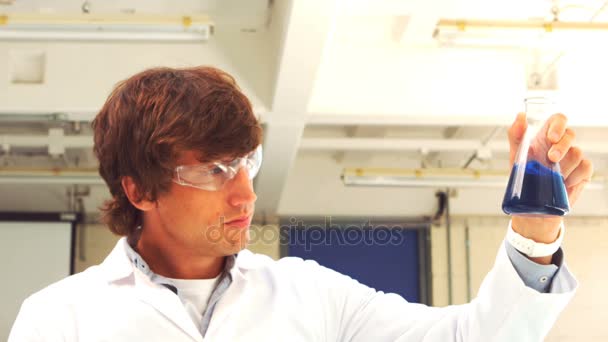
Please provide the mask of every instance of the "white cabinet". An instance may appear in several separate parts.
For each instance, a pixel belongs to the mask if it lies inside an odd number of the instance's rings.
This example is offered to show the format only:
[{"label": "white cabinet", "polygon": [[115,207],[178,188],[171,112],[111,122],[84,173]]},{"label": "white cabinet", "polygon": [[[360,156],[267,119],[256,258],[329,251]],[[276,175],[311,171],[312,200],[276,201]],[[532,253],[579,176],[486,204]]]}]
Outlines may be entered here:
[{"label": "white cabinet", "polygon": [[[0,286],[0,341],[6,341],[11,328],[23,300],[33,293],[69,275],[71,271],[73,243],[73,228],[72,222],[14,221],[3,221],[0,213],[0,279],[2,279]],[[25,213],[24,220],[29,219]]]}]

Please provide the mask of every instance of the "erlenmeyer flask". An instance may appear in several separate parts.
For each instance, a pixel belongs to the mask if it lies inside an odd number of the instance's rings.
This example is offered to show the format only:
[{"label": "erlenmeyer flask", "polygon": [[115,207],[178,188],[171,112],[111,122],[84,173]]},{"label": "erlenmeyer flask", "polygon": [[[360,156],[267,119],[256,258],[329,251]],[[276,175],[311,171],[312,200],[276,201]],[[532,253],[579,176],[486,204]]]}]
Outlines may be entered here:
[{"label": "erlenmeyer flask", "polygon": [[502,205],[503,211],[508,215],[563,216],[569,212],[569,203],[563,177],[560,171],[559,163],[554,163],[549,160],[547,154],[551,145],[547,138],[548,125],[546,121],[553,112],[553,102],[545,98],[539,97],[525,99],[526,114],[528,126],[516,155],[514,163],[506,190]]}]

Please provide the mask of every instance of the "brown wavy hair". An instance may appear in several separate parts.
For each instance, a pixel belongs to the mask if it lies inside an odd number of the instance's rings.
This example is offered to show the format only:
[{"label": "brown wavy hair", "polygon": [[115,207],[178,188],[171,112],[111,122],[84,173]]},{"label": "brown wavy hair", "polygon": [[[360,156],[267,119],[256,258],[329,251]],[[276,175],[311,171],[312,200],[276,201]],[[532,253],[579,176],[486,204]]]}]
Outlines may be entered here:
[{"label": "brown wavy hair", "polygon": [[112,232],[119,235],[129,235],[141,222],[141,212],[130,203],[121,185],[122,178],[129,175],[137,186],[139,199],[154,201],[169,189],[179,153],[188,150],[194,150],[199,153],[201,162],[232,156],[242,156],[252,151],[261,143],[262,129],[252,110],[251,103],[238,87],[233,77],[218,69],[210,67],[195,67],[182,69],[164,68],[155,68],[143,71],[117,84],[92,123],[94,131],[94,151],[99,161],[99,171],[109,188],[112,198],[101,207],[103,220]]}]

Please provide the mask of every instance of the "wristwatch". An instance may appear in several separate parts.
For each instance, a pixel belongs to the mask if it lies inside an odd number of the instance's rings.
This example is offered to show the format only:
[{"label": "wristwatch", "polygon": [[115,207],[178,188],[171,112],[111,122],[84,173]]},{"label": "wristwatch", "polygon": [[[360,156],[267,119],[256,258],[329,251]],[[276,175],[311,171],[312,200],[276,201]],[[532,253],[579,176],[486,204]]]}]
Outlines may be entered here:
[{"label": "wristwatch", "polygon": [[509,221],[508,229],[506,237],[507,241],[516,249],[522,253],[530,257],[540,257],[553,255],[560,247],[565,233],[565,228],[563,222],[560,225],[560,231],[557,239],[553,243],[547,244],[535,242],[535,241],[524,237],[513,230],[511,221]]}]

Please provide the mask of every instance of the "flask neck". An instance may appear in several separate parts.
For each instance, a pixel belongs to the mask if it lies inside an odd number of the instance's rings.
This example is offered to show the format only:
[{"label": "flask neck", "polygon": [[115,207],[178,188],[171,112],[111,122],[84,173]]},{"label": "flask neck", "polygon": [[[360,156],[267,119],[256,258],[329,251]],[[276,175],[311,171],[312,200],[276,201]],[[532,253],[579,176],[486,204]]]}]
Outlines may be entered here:
[{"label": "flask neck", "polygon": [[554,111],[555,103],[548,99],[540,97],[541,98],[527,98],[525,101],[525,109],[528,125],[541,125],[548,120],[551,115]]}]

